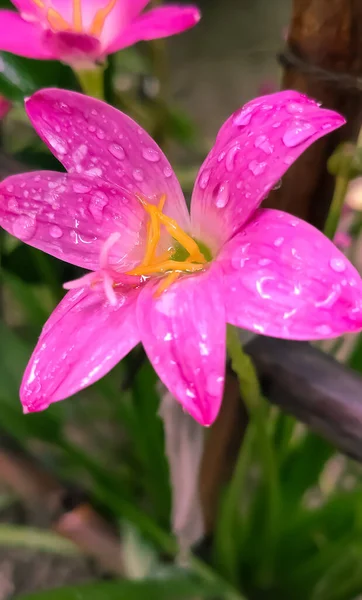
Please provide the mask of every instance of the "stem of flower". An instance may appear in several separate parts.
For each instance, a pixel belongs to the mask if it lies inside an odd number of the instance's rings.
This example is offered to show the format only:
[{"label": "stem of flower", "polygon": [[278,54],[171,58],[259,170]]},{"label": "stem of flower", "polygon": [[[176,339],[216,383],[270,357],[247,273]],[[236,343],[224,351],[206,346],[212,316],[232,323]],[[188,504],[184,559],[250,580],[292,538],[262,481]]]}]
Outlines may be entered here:
[{"label": "stem of flower", "polygon": [[103,100],[104,98],[104,65],[96,66],[91,69],[73,69],[78,79],[81,86],[83,92],[89,96]]},{"label": "stem of flower", "polygon": [[[330,208],[324,230],[325,235],[330,239],[333,240],[338,227],[343,206],[350,178],[348,170],[346,172],[346,167],[342,167],[339,174],[336,176],[333,196]],[[361,128],[357,140],[356,145],[357,149],[362,147],[362,128]]]},{"label": "stem of flower", "polygon": [[349,182],[349,179],[345,174],[341,174],[336,176],[335,182],[335,186],[332,200],[326,223],[324,229],[324,233],[329,239],[333,240],[338,227],[339,222],[341,213],[344,203],[346,193]]},{"label": "stem of flower", "polygon": [[257,444],[264,475],[265,485],[268,491],[265,521],[265,537],[262,543],[264,547],[264,555],[268,563],[261,566],[260,576],[264,583],[271,577],[274,551],[280,511],[279,477],[275,452],[271,438],[271,434],[268,424],[268,404],[261,392],[259,383],[255,368],[250,358],[242,349],[237,328],[229,325],[227,333],[227,349],[231,362],[232,368],[238,378],[241,396],[247,408],[249,416],[249,422],[248,427],[254,428],[255,434],[254,438]]}]

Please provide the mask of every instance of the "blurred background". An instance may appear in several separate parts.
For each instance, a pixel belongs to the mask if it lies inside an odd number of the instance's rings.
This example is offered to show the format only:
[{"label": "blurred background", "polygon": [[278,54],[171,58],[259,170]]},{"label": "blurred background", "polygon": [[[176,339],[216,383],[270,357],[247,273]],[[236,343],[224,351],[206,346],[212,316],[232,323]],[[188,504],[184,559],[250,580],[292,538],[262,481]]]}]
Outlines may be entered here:
[{"label": "blurred background", "polygon": [[[226,453],[212,514],[208,519],[208,497],[200,503],[198,466],[202,466],[204,489],[212,476],[219,456],[205,459],[202,429],[188,422],[180,410],[172,409],[140,347],[96,385],[40,414],[22,415],[18,392],[22,373],[44,323],[63,294],[62,283],[80,275],[77,269],[24,245],[1,231],[0,348],[0,600],[15,598],[62,600],[212,598],[238,600],[355,600],[362,597],[362,477],[360,465],[344,456],[328,442],[274,406],[267,407],[264,449],[253,427],[246,428],[246,415],[241,417],[239,443]],[[190,195],[195,176],[223,121],[250,98],[278,90],[282,74],[276,56],[285,44],[292,8],[292,0],[198,0],[203,17],[196,28],[166,41],[138,45],[111,57],[106,74],[106,99],[130,114],[154,136],[169,155],[186,193]],[[0,52],[0,93],[12,103],[1,123],[0,176],[36,168],[62,169],[31,129],[22,107],[23,98],[38,88],[53,85],[78,89],[72,71],[63,65],[26,60]],[[349,190],[336,242],[361,270],[361,184],[356,178]],[[356,372],[362,371],[362,337],[349,336],[316,346]],[[226,394],[235,397],[232,381]],[[216,440],[224,435],[217,428]],[[193,557],[187,555],[192,545]]]}]

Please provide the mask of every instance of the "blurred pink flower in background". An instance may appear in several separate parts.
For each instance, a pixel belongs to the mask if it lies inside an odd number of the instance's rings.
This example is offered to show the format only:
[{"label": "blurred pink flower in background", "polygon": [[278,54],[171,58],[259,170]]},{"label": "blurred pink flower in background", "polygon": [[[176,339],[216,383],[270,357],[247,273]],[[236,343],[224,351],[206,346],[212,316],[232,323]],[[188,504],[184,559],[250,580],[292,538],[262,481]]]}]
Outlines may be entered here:
[{"label": "blurred pink flower in background", "polygon": [[0,119],[4,118],[8,113],[10,110],[12,105],[10,101],[8,101],[5,97],[1,96],[0,97]]},{"label": "blurred pink flower in background", "polygon": [[19,12],[0,9],[0,50],[36,59],[54,59],[82,67],[91,66],[94,61],[104,59],[107,55],[143,40],[150,40],[170,36],[181,32],[195,25],[200,19],[199,10],[194,6],[171,4],[155,8],[140,14],[150,0],[50,0],[12,0]]},{"label": "blurred pink flower in background", "polygon": [[21,387],[21,398],[25,412],[40,410],[77,392],[102,377],[140,341],[160,378],[185,409],[202,425],[211,425],[218,413],[223,393],[226,355],[226,323],[276,337],[304,340],[327,338],[362,329],[362,286],[359,274],[338,249],[320,232],[302,220],[283,212],[258,208],[265,197],[289,167],[311,143],[344,123],[342,116],[321,108],[312,100],[291,90],[255,99],[233,114],[220,129],[215,143],[200,170],[195,183],[189,215],[179,183],[167,159],[150,136],[129,117],[102,102],[70,91],[40,90],[25,103],[32,125],[69,173],[35,172],[8,177],[0,186],[0,224],[14,236],[61,259],[92,271],[66,287],[70,290],[48,320],[26,370]]},{"label": "blurred pink flower in background", "polygon": [[347,250],[351,245],[352,244],[352,240],[351,236],[347,233],[343,231],[337,231],[333,240],[337,247],[339,247],[343,252],[343,250]]},{"label": "blurred pink flower in background", "polygon": [[345,202],[346,206],[350,209],[357,211],[362,211],[362,177],[357,177],[356,179],[352,180],[349,184],[346,195]]}]

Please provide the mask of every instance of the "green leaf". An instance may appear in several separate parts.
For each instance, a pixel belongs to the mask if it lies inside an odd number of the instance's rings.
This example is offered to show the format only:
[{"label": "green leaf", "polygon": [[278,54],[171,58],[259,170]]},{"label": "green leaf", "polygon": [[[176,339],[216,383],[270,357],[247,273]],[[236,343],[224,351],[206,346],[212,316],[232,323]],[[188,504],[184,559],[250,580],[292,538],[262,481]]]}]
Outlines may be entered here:
[{"label": "green leaf", "polygon": [[79,555],[80,552],[73,542],[67,540],[55,533],[49,531],[26,526],[11,524],[0,524],[0,547],[15,547],[26,548],[39,551],[69,556]]},{"label": "green leaf", "polygon": [[53,61],[38,61],[21,57],[5,52],[0,52],[0,93],[14,102],[18,103],[22,103],[24,98],[32,94],[40,88],[54,86],[71,89],[79,89],[77,81],[71,69],[59,62]]},{"label": "green leaf", "polygon": [[20,597],[19,600],[139,600],[159,600],[188,599],[194,596],[202,598],[215,597],[218,593],[222,593],[222,590],[218,590],[214,583],[203,582],[188,576],[180,574],[163,578],[138,580],[126,580],[115,582],[98,583],[64,588],[56,590],[50,590]]},{"label": "green leaf", "polygon": [[361,333],[358,337],[358,338],[348,362],[350,367],[360,372],[362,372],[362,337]]}]

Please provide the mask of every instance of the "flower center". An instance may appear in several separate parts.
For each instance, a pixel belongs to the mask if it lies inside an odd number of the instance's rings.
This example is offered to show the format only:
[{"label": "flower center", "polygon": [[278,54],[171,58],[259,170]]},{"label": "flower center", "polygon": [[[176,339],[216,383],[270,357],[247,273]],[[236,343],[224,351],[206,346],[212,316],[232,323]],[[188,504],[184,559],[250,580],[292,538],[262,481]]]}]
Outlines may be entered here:
[{"label": "flower center", "polygon": [[33,3],[39,8],[46,11],[46,17],[51,28],[56,32],[63,31],[79,33],[87,33],[95,37],[99,37],[102,32],[106,19],[115,7],[117,0],[110,0],[107,5],[96,12],[88,31],[85,31],[83,26],[81,0],[72,0],[73,13],[72,18],[72,24],[68,23],[60,13],[52,7],[48,8],[43,0],[32,0]]},{"label": "flower center", "polygon": [[[142,197],[137,194],[137,198],[141,203],[146,212],[150,218],[147,224],[147,237],[145,254],[143,260],[140,265],[127,273],[127,275],[131,275],[145,277],[152,275],[159,275],[168,274],[157,289],[157,295],[159,295],[169,287],[183,273],[192,273],[202,270],[207,262],[211,257],[206,247],[201,250],[199,244],[192,238],[182,230],[175,220],[162,213],[166,198],[166,194],[162,196],[157,206],[149,203]],[[157,256],[157,249],[161,236],[161,226],[164,226],[166,230],[178,244]]]}]

